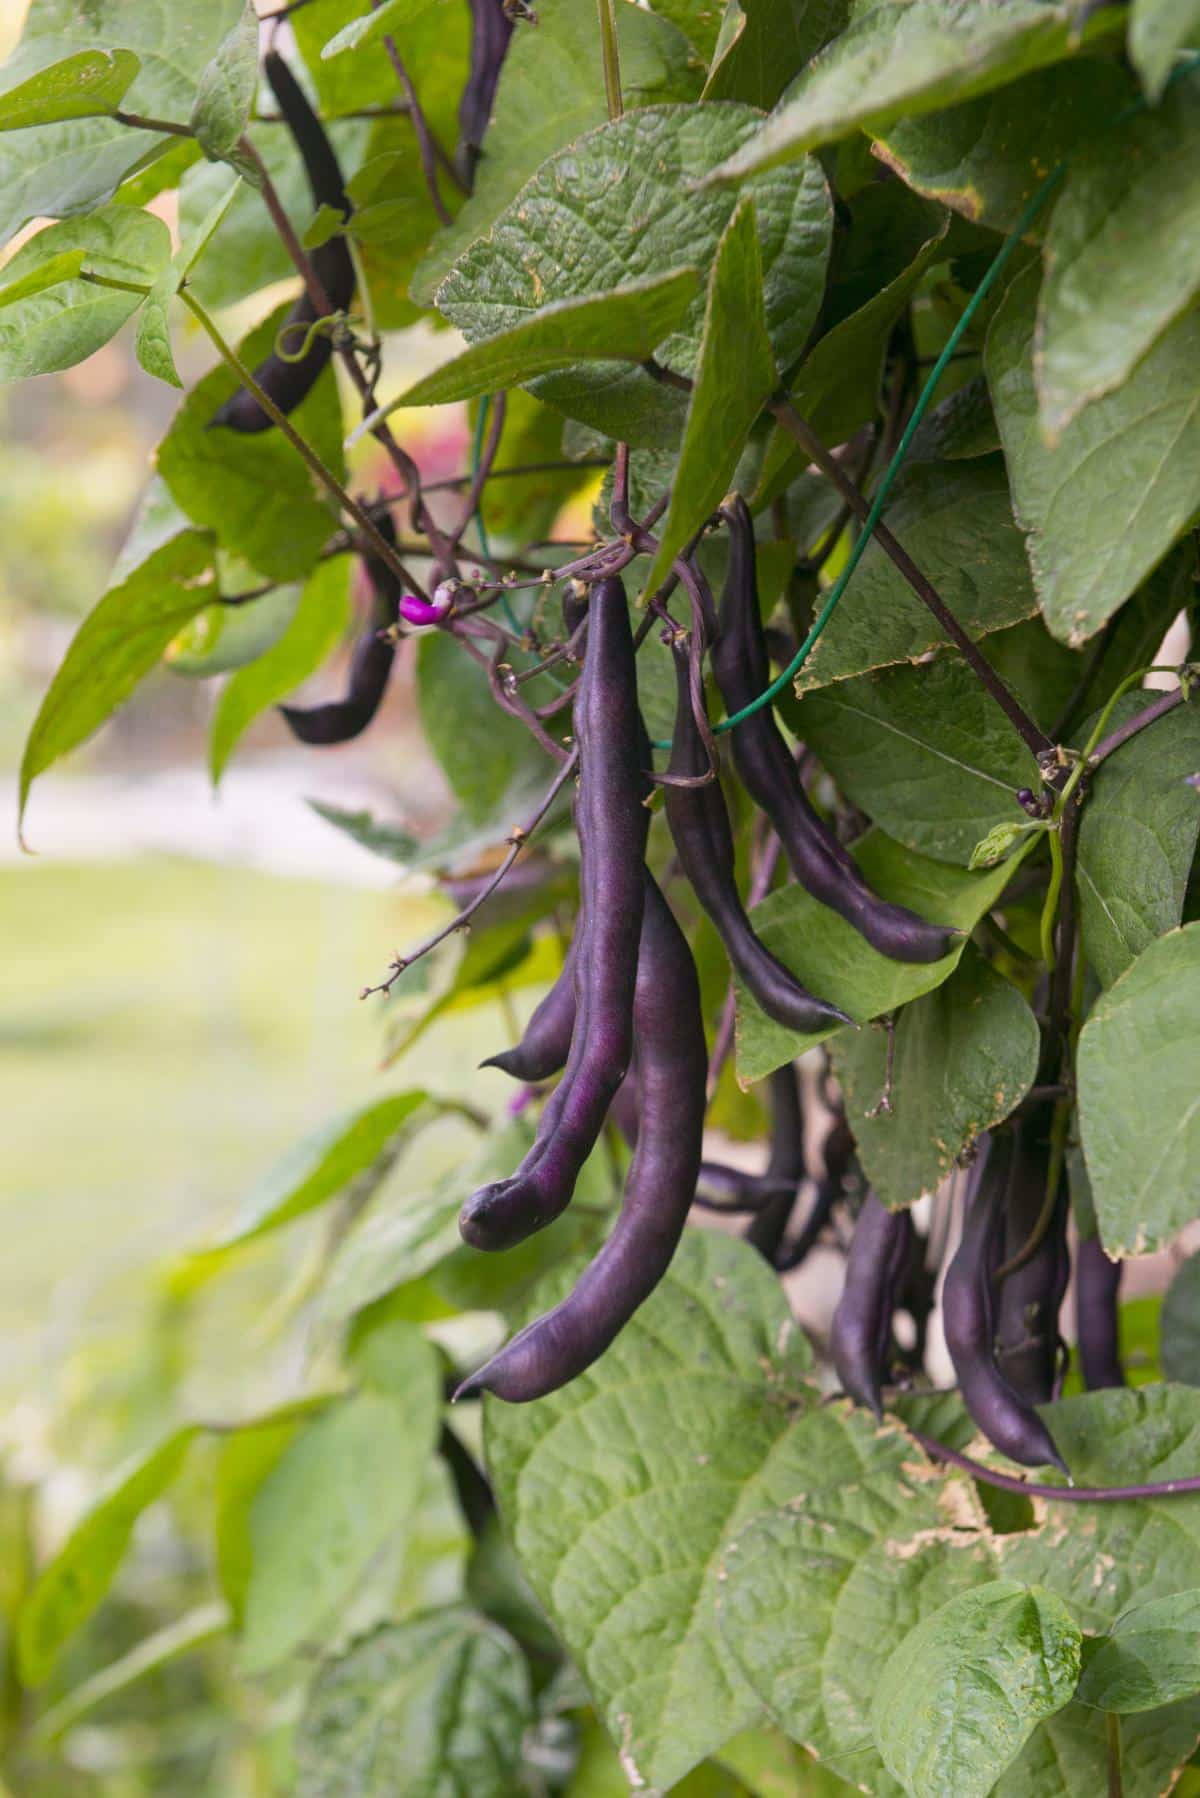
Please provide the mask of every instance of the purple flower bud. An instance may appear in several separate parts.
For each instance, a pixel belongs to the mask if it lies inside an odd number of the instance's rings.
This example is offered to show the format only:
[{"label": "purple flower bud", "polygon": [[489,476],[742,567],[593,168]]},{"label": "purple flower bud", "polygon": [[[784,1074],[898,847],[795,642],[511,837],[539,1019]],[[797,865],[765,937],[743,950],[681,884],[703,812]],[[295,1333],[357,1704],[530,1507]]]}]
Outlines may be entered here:
[{"label": "purple flower bud", "polygon": [[401,616],[409,625],[420,626],[434,625],[441,622],[449,608],[448,602],[428,601],[411,594],[406,594],[401,597],[398,608]]}]

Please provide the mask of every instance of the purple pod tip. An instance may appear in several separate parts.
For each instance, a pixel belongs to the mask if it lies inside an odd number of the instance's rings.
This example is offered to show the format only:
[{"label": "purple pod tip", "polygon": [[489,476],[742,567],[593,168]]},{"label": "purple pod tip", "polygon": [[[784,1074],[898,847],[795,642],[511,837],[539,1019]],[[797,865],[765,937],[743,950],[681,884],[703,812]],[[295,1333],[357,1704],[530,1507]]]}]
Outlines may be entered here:
[{"label": "purple pod tip", "polygon": [[451,1403],[456,1403],[463,1399],[468,1399],[477,1395],[486,1389],[486,1378],[489,1362],[461,1382],[451,1396]]},{"label": "purple pod tip", "polygon": [[449,609],[448,605],[422,599],[414,594],[405,594],[400,599],[398,609],[401,616],[408,624],[416,626],[428,626],[440,623]]}]

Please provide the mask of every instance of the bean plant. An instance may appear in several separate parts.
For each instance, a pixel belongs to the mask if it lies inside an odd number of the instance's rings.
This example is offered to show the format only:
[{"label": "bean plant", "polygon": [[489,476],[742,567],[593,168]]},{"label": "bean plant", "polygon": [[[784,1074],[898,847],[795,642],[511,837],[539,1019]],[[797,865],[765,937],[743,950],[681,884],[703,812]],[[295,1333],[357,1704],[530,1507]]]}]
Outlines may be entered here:
[{"label": "bean plant", "polygon": [[[270,1788],[307,1797],[650,1793],[1137,1797],[1200,1790],[1200,1268],[1179,1253],[1158,1336],[1122,1300],[1126,1265],[1169,1248],[1200,1211],[1200,715],[1188,653],[1200,504],[1200,10],[1193,0],[382,0],[34,3],[0,90],[5,235],[37,221],[0,273],[0,372],[11,381],[79,364],[126,327],[143,370],[181,395],[117,567],[50,684],[24,750],[20,800],[159,668],[213,682],[213,778],[256,718],[306,747],[327,826],[438,885],[444,916],[424,942],[344,945],[345,1003],[378,1007],[388,1062],[472,1007],[479,1062],[452,1091],[388,1084],[302,1141],[185,1260],[195,1280],[228,1279],[267,1236],[320,1225],[294,1317],[290,1387],[269,1410],[218,1419],[181,1414],[40,1559],[15,1614],[15,1779],[165,1663],[219,1646],[226,1682],[277,1741]],[[73,1642],[122,1588],[135,1524],[203,1469],[202,1605],[72,1684]],[[369,736],[398,675],[455,803],[436,836],[341,803],[337,746]],[[411,439],[420,408],[466,408],[468,450],[452,478],[425,479]],[[437,1181],[415,1177],[417,1139],[453,1121],[455,1153]],[[465,1542],[435,1569],[431,1515]]]}]

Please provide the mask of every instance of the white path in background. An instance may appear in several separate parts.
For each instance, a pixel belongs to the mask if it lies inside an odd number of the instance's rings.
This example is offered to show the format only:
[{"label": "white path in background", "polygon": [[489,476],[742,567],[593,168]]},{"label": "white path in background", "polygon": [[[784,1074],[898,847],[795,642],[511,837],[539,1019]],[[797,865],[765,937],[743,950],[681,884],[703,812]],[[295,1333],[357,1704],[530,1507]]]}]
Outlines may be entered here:
[{"label": "white path in background", "polygon": [[[230,769],[215,795],[203,769],[193,763],[127,776],[96,774],[44,777],[32,794],[24,832],[35,857],[65,861],[118,860],[145,854],[181,855],[252,867],[275,874],[384,888],[396,882],[400,869],[363,849],[318,816],[306,802],[314,797],[348,810],[369,809],[385,821],[400,822],[394,798],[363,777],[339,770],[336,779],[316,777],[309,758],[268,757]],[[30,865],[16,838],[17,788],[15,777],[0,781],[0,866]]]}]

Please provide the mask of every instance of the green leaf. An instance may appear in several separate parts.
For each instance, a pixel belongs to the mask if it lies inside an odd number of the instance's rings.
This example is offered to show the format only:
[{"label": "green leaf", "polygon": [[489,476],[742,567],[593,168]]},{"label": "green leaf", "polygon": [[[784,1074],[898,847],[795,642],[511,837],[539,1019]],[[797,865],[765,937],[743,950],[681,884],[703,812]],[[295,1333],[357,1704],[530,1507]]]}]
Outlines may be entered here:
[{"label": "green leaf", "polygon": [[[990,456],[963,461],[915,465],[898,481],[884,520],[933,585],[972,639],[1012,625],[1036,613],[1037,605],[1021,533],[1013,519],[1003,459]],[[891,664],[917,661],[949,640],[878,543],[870,544],[845,595],[795,683],[799,694]]]},{"label": "green leaf", "polygon": [[1119,391],[1093,403],[1063,431],[1055,448],[1047,448],[1039,435],[1033,373],[1033,330],[1038,271],[1032,267],[1012,283],[988,333],[985,362],[1018,518],[1028,533],[1028,551],[1043,616],[1054,635],[1074,645],[1091,637],[1158,563],[1200,506],[1200,313],[1187,313],[1162,336]]},{"label": "green leaf", "polygon": [[[131,53],[141,63],[123,100],[128,109],[141,115],[182,122],[187,119],[202,72],[242,10],[242,0],[206,0],[181,7],[170,0],[89,0],[84,16],[76,0],[38,0],[29,10],[20,44],[0,74],[0,85],[11,94],[56,65],[79,56],[82,36],[89,53],[110,52],[115,64]],[[0,243],[31,218],[83,214],[110,198],[121,181],[148,160],[172,147],[177,140],[120,125],[113,120],[73,118],[2,134],[0,144]]]},{"label": "green leaf", "polygon": [[956,1596],[916,1627],[894,1652],[884,1667],[872,1709],[875,1742],[888,1768],[914,1798],[941,1798],[950,1790],[959,1798],[986,1798],[999,1774],[1014,1760],[1039,1721],[1064,1707],[1072,1696],[1080,1671],[1082,1636],[1070,1612],[1051,1592],[1001,1579]]},{"label": "green leaf", "polygon": [[246,1595],[250,1584],[254,1559],[250,1523],[252,1505],[259,1489],[304,1426],[304,1418],[284,1409],[279,1416],[256,1422],[254,1427],[237,1430],[223,1441],[217,1455],[214,1477],[214,1540],[216,1573],[236,1629],[240,1630],[244,1621]]},{"label": "green leaf", "polygon": [[1112,1257],[1150,1253],[1164,1245],[1200,1211],[1200,1107],[1196,1097],[1195,1072],[1200,1051],[1200,922],[1159,937],[1096,1002],[1080,1036],[1077,1063],[1080,1131],[1103,1245]]},{"label": "green leaf", "polygon": [[382,0],[375,10],[362,17],[352,19],[331,37],[321,50],[321,60],[326,61],[347,51],[381,39],[428,10],[431,6],[444,4],[444,0]]},{"label": "green leaf", "polygon": [[[478,167],[474,190],[451,226],[439,232],[411,282],[412,297],[422,305],[431,305],[440,282],[455,268],[467,246],[484,236],[527,181],[547,159],[606,118],[602,57],[594,0],[557,0],[540,14],[536,30],[518,24],[505,59],[489,125],[487,151]],[[644,9],[622,6],[615,9],[624,101],[627,108],[695,98],[701,80],[687,43],[674,26]],[[680,266],[677,255],[668,266]]]},{"label": "green leaf", "polygon": [[703,96],[706,101],[738,101],[769,111],[790,82],[831,37],[844,28],[849,8],[848,0],[823,0],[818,4],[796,4],[794,0],[750,0],[744,5],[735,2],[736,23],[731,34],[722,33],[722,45],[710,71]]},{"label": "green leaf", "polygon": [[662,276],[652,276],[596,296],[548,303],[534,316],[477,344],[413,385],[385,408],[386,413],[401,408],[446,404],[497,391],[587,359],[618,358],[641,362],[681,323],[695,293],[699,278],[694,270],[682,268]]},{"label": "green leaf", "polygon": [[[1106,762],[1096,775],[1083,811],[1078,840],[1077,875],[1083,948],[1089,964],[1105,987],[1118,978],[1152,941],[1181,923],[1188,880],[1200,831],[1200,795],[1186,778],[1200,770],[1200,706],[1188,704],[1151,725]],[[1142,692],[1130,695],[1115,723],[1145,707],[1149,695]]]},{"label": "green leaf", "polygon": [[80,1683],[38,1718],[31,1732],[31,1742],[42,1749],[60,1739],[95,1708],[144,1679],[227,1634],[230,1624],[230,1613],[223,1603],[207,1603],[194,1608],[137,1643],[133,1648]]},{"label": "green leaf", "polygon": [[362,1176],[372,1174],[383,1177],[406,1130],[428,1100],[425,1091],[412,1088],[333,1120],[298,1143],[265,1177],[243,1202],[230,1225],[209,1248],[198,1251],[200,1257],[257,1239],[324,1204]]},{"label": "green leaf", "polygon": [[[492,816],[511,788],[532,776],[547,784],[544,774],[547,759],[518,721],[500,713],[492,699],[483,671],[467,658],[451,637],[432,632],[421,640],[417,668],[417,691],[423,732],[465,813],[475,821]],[[507,830],[521,821],[518,813],[508,821]]]},{"label": "green leaf", "polygon": [[98,286],[83,279],[82,267],[95,275],[150,287],[170,256],[170,236],[162,221],[135,208],[114,204],[84,218],[67,220],[36,233],[5,266],[0,299],[0,380],[12,381],[73,366],[107,343],[143,302],[144,294]]},{"label": "green leaf", "polygon": [[904,1206],[935,1190],[980,1133],[1003,1120],[1023,1098],[1036,1077],[1039,1047],[1037,1022],[1021,994],[968,944],[963,960],[941,987],[905,1006],[896,1022],[890,1110],[877,1110],[886,1080],[887,1045],[884,1031],[841,1032],[835,1040],[835,1067],[864,1170],[877,1196],[889,1207]]},{"label": "green leaf", "polygon": [[168,265],[157,277],[140,315],[135,350],[140,364],[148,373],[180,389],[183,385],[174,361],[169,332],[169,306],[228,212],[241,186],[240,178],[236,176],[195,232],[189,232]]},{"label": "green leaf", "polygon": [[403,1392],[368,1389],[335,1405],[290,1444],[255,1494],[250,1511],[251,1563],[238,1665],[245,1674],[264,1673],[308,1643],[320,1641],[337,1624],[343,1608],[387,1540],[401,1535],[420,1495],[424,1473],[437,1433],[440,1380],[436,1353],[415,1330],[408,1333],[408,1379]]},{"label": "green leaf", "polygon": [[665,579],[676,557],[722,501],[760,408],[776,385],[777,375],[766,326],[763,299],[762,272],[754,202],[747,197],[739,203],[718,244],[709,281],[700,352],[669,509],[660,533],[660,544],[645,580],[647,591],[654,591]]},{"label": "green leaf", "polygon": [[[334,524],[326,495],[292,445],[275,429],[249,436],[229,429],[208,429],[214,414],[238,386],[236,377],[221,363],[189,392],[156,453],[157,467],[176,501],[195,522],[209,527],[223,546],[239,553],[266,577],[284,581],[308,577]],[[344,474],[341,416],[333,370],[329,368],[291,415],[291,423],[339,480]],[[251,368],[271,352],[287,307],[275,311],[239,347],[243,358]]]},{"label": "green leaf", "polygon": [[[723,7],[719,0],[656,0],[654,12],[671,21],[694,48],[702,64],[710,64],[723,34]],[[624,51],[622,47],[622,75],[624,81]]]},{"label": "green leaf", "polygon": [[86,50],[46,67],[27,81],[0,94],[0,132],[65,121],[113,114],[139,71],[139,58],[129,50]]},{"label": "green leaf", "polygon": [[214,160],[227,160],[234,154],[250,117],[258,81],[258,19],[253,0],[246,0],[243,12],[202,73],[190,117],[191,128],[207,157]]},{"label": "green leaf", "polygon": [[1159,1357],[1165,1378],[1200,1387],[1200,1255],[1192,1254],[1180,1264],[1161,1302]]},{"label": "green leaf", "polygon": [[[1070,47],[1072,5],[1048,5],[1045,0],[1007,0],[1003,7],[979,0],[871,0],[855,7],[849,27],[802,73],[759,133],[714,171],[713,180],[732,181],[792,159],[817,146],[844,138],[857,129],[877,130],[897,119],[935,110],[999,86],[1031,70],[1060,60]],[[1092,33],[1112,28],[1112,21],[1095,20]]]},{"label": "green leaf", "polygon": [[290,624],[278,641],[260,657],[232,675],[223,690],[212,718],[209,753],[210,771],[214,785],[218,784],[236,744],[258,716],[296,690],[325,660],[345,633],[348,620],[348,564],[344,558],[319,564],[304,589]]},{"label": "green leaf", "polygon": [[22,1683],[36,1687],[47,1680],[67,1639],[92,1615],[107,1591],[123,1557],[138,1518],[160,1496],[179,1471],[197,1431],[192,1425],[177,1429],[116,1477],[73,1529],[60,1550],[40,1572],[21,1610],[17,1632],[17,1651]]},{"label": "green leaf", "polygon": [[300,1719],[296,1743],[297,1798],[389,1798],[402,1791],[414,1798],[469,1791],[471,1798],[508,1798],[520,1788],[521,1741],[534,1720],[527,1665],[515,1642],[502,1629],[463,1607],[432,1611],[403,1625],[384,1625],[321,1667]]},{"label": "green leaf", "polygon": [[1035,760],[971,669],[956,656],[939,656],[926,666],[884,669],[805,696],[798,713],[799,733],[825,765],[848,797],[902,844],[926,855],[966,865],[976,844],[997,824],[1029,822],[1014,798],[1019,788],[1040,786]]},{"label": "green leaf", "polygon": [[1180,82],[1153,111],[1143,112],[1106,131],[1073,157],[1045,237],[1045,277],[1039,295],[1035,363],[1041,430],[1052,443],[1087,405],[1120,387],[1159,338],[1190,304],[1200,286],[1200,93]]},{"label": "green leaf", "polygon": [[[1098,133],[1102,134],[1136,92],[1124,71],[1114,64],[1093,58],[1036,72],[991,93],[940,112],[902,119],[873,133],[875,153],[911,187],[991,229],[1006,232],[1014,226],[1048,171]],[[1045,231],[1045,212],[1029,224],[1027,236],[1038,239]]]},{"label": "green leaf", "polygon": [[[484,240],[470,247],[437,292],[438,307],[474,342],[508,328],[551,300],[608,292],[616,284],[690,265],[707,276],[738,197],[725,191],[694,192],[693,186],[722,154],[752,131],[759,116],[751,108],[728,105],[643,108],[585,134],[542,165]],[[772,348],[781,367],[794,360],[805,344],[822,298],[831,231],[831,208],[827,185],[819,164],[809,162],[800,180],[772,175],[752,185],[762,262],[764,306]],[[631,406],[635,426],[649,394],[655,413],[663,410],[664,394],[647,374],[599,366],[541,378],[534,389],[541,397],[615,436],[624,434]],[[657,358],[683,374],[696,372],[706,303],[698,295],[681,328],[655,347]]]},{"label": "green leaf", "polygon": [[407,868],[412,864],[421,847],[419,839],[404,828],[381,823],[367,810],[351,812],[323,802],[310,800],[309,804],[318,815],[368,851]]},{"label": "green leaf", "polygon": [[1160,95],[1180,51],[1188,47],[1200,47],[1200,0],[1133,0],[1130,13],[1128,40],[1129,55],[1140,76],[1148,97],[1155,101]]},{"label": "green leaf", "polygon": [[[601,1359],[571,1385],[531,1405],[484,1401],[488,1462],[509,1537],[529,1580],[594,1696],[632,1785],[669,1786],[758,1714],[755,1698],[734,1667],[718,1633],[715,1610],[722,1546],[758,1511],[792,1496],[792,1483],[775,1480],[776,1457],[807,1356],[775,1276],[749,1246],[717,1232],[688,1230],[664,1280]],[[563,1293],[577,1265],[546,1281],[535,1296],[538,1311]],[[845,1468],[829,1458],[830,1481],[845,1479]]]},{"label": "green leaf", "polygon": [[205,533],[190,530],[171,538],[107,593],[81,625],[44,698],[25,745],[20,772],[20,813],[22,817],[33,779],[98,729],[157,665],[165,649],[184,624],[208,603],[213,587],[212,544]]},{"label": "green leaf", "polygon": [[1108,1636],[1094,1645],[1086,1660],[1077,1696],[1080,1702],[1120,1714],[1145,1712],[1200,1692],[1200,1588],[1135,1605],[1118,1619]]},{"label": "green leaf", "polygon": [[[832,1001],[859,1023],[883,1015],[940,986],[956,968],[966,943],[965,934],[943,960],[926,964],[899,963],[874,950],[847,922],[794,884],[776,890],[751,911],[751,918],[759,938],[811,990]],[[1013,874],[1013,862],[982,873],[969,873],[909,852],[877,830],[860,839],[853,852],[869,882],[883,898],[906,905],[931,921],[966,931],[994,904]],[[745,1087],[832,1034],[832,1028],[811,1036],[797,1034],[767,1017],[736,979],[736,1053],[738,1081]]]}]

